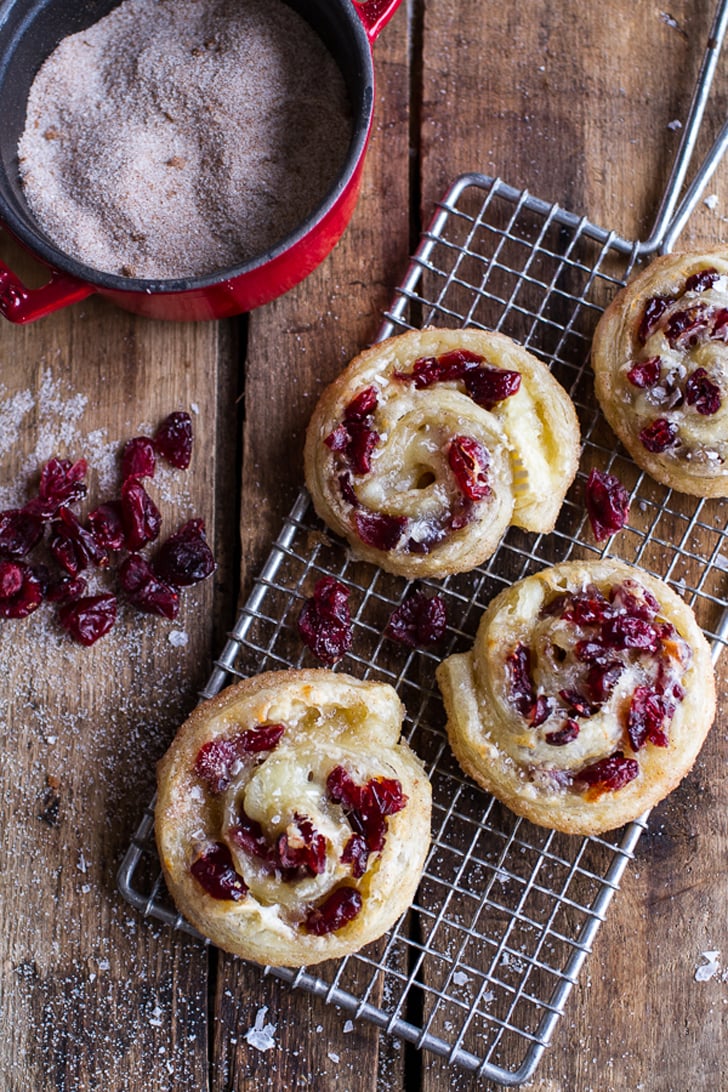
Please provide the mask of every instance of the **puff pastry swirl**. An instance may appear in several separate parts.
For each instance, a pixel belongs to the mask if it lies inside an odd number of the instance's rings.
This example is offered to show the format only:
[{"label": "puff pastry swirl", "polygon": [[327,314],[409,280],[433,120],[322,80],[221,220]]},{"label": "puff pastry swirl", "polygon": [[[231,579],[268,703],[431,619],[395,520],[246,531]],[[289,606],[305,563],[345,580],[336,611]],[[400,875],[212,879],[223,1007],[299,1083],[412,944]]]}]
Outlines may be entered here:
[{"label": "puff pastry swirl", "polygon": [[665,583],[620,561],[566,562],[530,576],[499,594],[484,612],[472,651],[447,658],[436,671],[447,714],[447,732],[453,751],[465,772],[517,813],[538,824],[569,833],[594,834],[620,826],[644,813],[675,787],[692,766],[712,722],[715,709],[715,689],[710,650],[690,608]]},{"label": "puff pastry swirl", "polygon": [[419,759],[400,737],[404,709],[389,685],[317,669],[269,672],[246,679],[198,706],[180,730],[159,765],[155,831],[165,879],[179,911],[218,947],[265,965],[302,966],[349,954],[380,936],[411,903],[430,842],[431,787]]},{"label": "puff pastry swirl", "polygon": [[596,393],[606,418],[637,464],[659,482],[688,494],[709,497],[728,497],[728,253],[724,249],[702,253],[674,253],[656,259],[616,296],[598,324],[593,343],[592,356]]},{"label": "puff pastry swirl", "polygon": [[471,570],[491,555],[510,523],[535,533],[552,531],[566,492],[576,473],[579,453],[579,428],[572,402],[544,364],[504,335],[474,329],[452,330],[429,328],[392,337],[362,352],[321,395],[308,428],[305,449],[305,479],[319,517],[349,542],[355,554],[391,572],[408,577],[439,576]]}]

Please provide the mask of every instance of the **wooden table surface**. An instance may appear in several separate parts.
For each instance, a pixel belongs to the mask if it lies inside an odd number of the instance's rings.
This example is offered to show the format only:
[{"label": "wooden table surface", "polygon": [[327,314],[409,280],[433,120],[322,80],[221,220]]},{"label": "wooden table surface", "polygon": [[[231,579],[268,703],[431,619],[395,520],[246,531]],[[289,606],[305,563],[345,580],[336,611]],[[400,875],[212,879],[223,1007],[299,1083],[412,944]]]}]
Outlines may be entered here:
[{"label": "wooden table surface", "polygon": [[[153,789],[155,764],[207,679],[214,658],[299,489],[303,432],[317,394],[355,352],[371,341],[435,203],[461,172],[484,171],[632,238],[645,238],[669,172],[712,19],[713,0],[674,0],[669,7],[643,0],[537,0],[509,5],[470,0],[405,0],[375,44],[376,114],[359,206],[342,242],[316,272],[290,294],[238,321],[172,325],[135,317],[94,298],[21,329],[4,322],[0,334],[0,508],[22,499],[50,455],[89,459],[92,496],[108,496],[119,445],[180,408],[193,414],[195,450],[188,472],[165,470],[151,486],[168,528],[194,515],[204,517],[219,565],[215,579],[186,592],[176,623],[123,613],[116,630],[87,650],[61,637],[46,607],[22,622],[0,622],[2,889],[0,1087],[11,1092],[312,1089],[359,1092],[397,1088],[432,1090],[494,1087],[429,1054],[421,1054],[335,1009],[138,914],[117,893],[115,874]],[[718,667],[718,719],[692,775],[654,814],[530,1087],[545,1092],[660,1092],[728,1088],[728,991],[725,664]],[[686,246],[721,243],[728,218],[728,171],[719,169],[680,241]],[[704,151],[727,113],[727,57],[719,66],[698,149]],[[245,1039],[259,1015],[275,1027],[273,1048],[262,1052]],[[6,237],[1,254],[30,278],[32,267]],[[695,980],[704,952],[718,952],[715,974]]]}]

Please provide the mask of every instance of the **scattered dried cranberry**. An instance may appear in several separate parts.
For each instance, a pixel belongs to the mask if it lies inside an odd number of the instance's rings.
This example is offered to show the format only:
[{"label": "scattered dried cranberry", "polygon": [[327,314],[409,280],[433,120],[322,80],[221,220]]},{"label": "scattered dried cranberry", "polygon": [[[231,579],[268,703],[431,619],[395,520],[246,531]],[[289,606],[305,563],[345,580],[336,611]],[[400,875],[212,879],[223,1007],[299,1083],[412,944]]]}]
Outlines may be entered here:
[{"label": "scattered dried cranberry", "polygon": [[351,618],[348,605],[349,593],[348,589],[333,577],[323,576],[316,584],[312,595],[304,604],[298,619],[298,630],[305,644],[322,663],[332,667],[351,648],[352,638]]},{"label": "scattered dried cranberry", "polygon": [[296,814],[286,833],[280,835],[277,844],[277,852],[283,869],[303,869],[311,875],[318,875],[324,872],[326,863],[326,838],[314,828],[310,818]]},{"label": "scattered dried cranberry", "polygon": [[553,707],[551,699],[546,695],[540,694],[537,698],[529,719],[530,726],[535,728],[538,727],[546,721],[550,715]]},{"label": "scattered dried cranberry", "polygon": [[258,754],[275,749],[285,731],[285,724],[267,724],[255,729],[244,730],[230,739],[220,738],[210,741],[202,746],[196,757],[194,772],[205,781],[209,790],[216,794],[225,790],[230,783],[232,765],[246,754]]},{"label": "scattered dried cranberry", "polygon": [[210,897],[220,900],[240,901],[246,897],[248,889],[244,881],[235,870],[230,851],[223,843],[217,843],[208,849],[191,864],[190,871]]},{"label": "scattered dried cranberry", "polygon": [[122,550],[125,544],[125,533],[123,521],[121,501],[110,501],[100,505],[87,516],[87,524],[98,546],[105,550],[115,552]]},{"label": "scattered dried cranberry", "polygon": [[640,431],[639,438],[645,448],[652,453],[660,453],[678,444],[678,426],[664,418],[658,418]]},{"label": "scattered dried cranberry", "polygon": [[61,506],[71,504],[85,496],[88,489],[83,481],[87,471],[87,463],[83,458],[74,463],[69,460],[54,457],[46,463],[41,472],[38,495],[25,505],[25,511],[45,519],[51,519]]},{"label": "scattered dried cranberry", "polygon": [[168,463],[178,469],[187,469],[190,464],[193,440],[192,423],[189,414],[185,412],[174,412],[167,416],[155,432],[153,439],[155,449]]},{"label": "scattered dried cranberry", "polygon": [[627,730],[632,748],[636,753],[647,741],[659,747],[668,747],[668,739],[665,726],[668,715],[665,702],[662,696],[647,686],[638,686],[634,692],[628,713]]},{"label": "scattered dried cranberry", "polygon": [[706,370],[702,367],[696,369],[687,380],[685,390],[687,404],[695,407],[698,413],[705,416],[710,416],[718,412],[721,406],[721,397],[720,388],[710,379]]},{"label": "scattered dried cranberry", "polygon": [[657,326],[660,319],[667,309],[670,304],[674,302],[673,297],[667,296],[658,296],[650,299],[646,302],[642,317],[638,331],[638,339],[643,346]]},{"label": "scattered dried cranberry", "polygon": [[365,421],[352,421],[346,424],[349,438],[346,449],[346,453],[355,474],[362,475],[369,473],[371,469],[371,456],[379,440],[379,434]]},{"label": "scattered dried cranberry", "polygon": [[520,642],[515,649],[506,657],[506,671],[508,676],[510,689],[509,697],[521,715],[530,722],[533,716],[536,702],[536,695],[531,676],[530,669],[531,658],[529,648]]},{"label": "scattered dried cranberry", "polygon": [[183,525],[163,543],[154,560],[153,568],[160,577],[175,587],[186,587],[206,579],[216,570],[216,563],[205,536],[205,527],[203,519],[192,519]]},{"label": "scattered dried cranberry", "polygon": [[448,463],[453,472],[461,492],[470,500],[478,501],[491,494],[491,490],[488,475],[490,460],[488,452],[480,442],[469,436],[459,435],[451,440],[448,450]]},{"label": "scattered dried cranberry", "polygon": [[411,373],[394,372],[394,378],[413,381],[416,388],[421,389],[431,386],[438,382],[454,381],[462,379],[467,371],[485,362],[483,357],[469,350],[452,350],[437,357],[423,357],[416,360],[413,365]]},{"label": "scattered dried cranberry", "polygon": [[342,863],[351,865],[352,875],[356,878],[361,878],[366,871],[367,866],[370,853],[366,840],[362,835],[353,833],[347,842],[342,853],[341,859]]},{"label": "scattered dried cranberry", "polygon": [[720,274],[713,268],[708,268],[697,272],[686,279],[685,287],[684,291],[703,292],[711,288],[720,278]]},{"label": "scattered dried cranberry", "polygon": [[661,372],[661,359],[658,355],[647,359],[635,362],[627,372],[627,379],[635,386],[642,389],[648,389],[654,387],[659,380]]},{"label": "scattered dried cranberry", "polygon": [[599,542],[616,533],[626,524],[629,512],[629,496],[623,484],[615,475],[592,468],[588,477],[585,490],[585,501],[588,515],[595,539]]},{"label": "scattered dried cranberry", "polygon": [[136,551],[158,537],[161,525],[161,515],[154,502],[140,483],[132,477],[123,482],[121,492],[121,506],[126,538],[125,545],[131,551]]},{"label": "scattered dried cranberry", "polygon": [[26,617],[40,605],[43,593],[41,583],[31,568],[23,562],[8,560],[0,560],[0,618],[17,619]]},{"label": "scattered dried cranberry", "polygon": [[155,446],[151,439],[143,436],[139,436],[127,441],[123,449],[121,459],[121,474],[122,482],[131,477],[138,479],[154,476],[156,461]]},{"label": "scattered dried cranberry", "polygon": [[42,518],[29,512],[25,509],[8,509],[0,513],[0,554],[17,560],[26,556],[40,540],[43,535],[44,523]]},{"label": "scattered dried cranberry", "polygon": [[717,308],[713,315],[713,324],[710,336],[713,340],[728,341],[728,308]]},{"label": "scattered dried cranberry", "polygon": [[249,816],[241,806],[239,810],[237,823],[228,830],[228,837],[248,855],[254,857],[266,865],[268,869],[274,870],[281,864],[275,847],[270,844],[260,823]]},{"label": "scattered dried cranberry", "polygon": [[514,395],[519,391],[521,384],[521,374],[517,371],[491,367],[486,365],[466,372],[464,379],[467,392],[472,399],[479,405],[488,410],[492,409],[500,402]]},{"label": "scattered dried cranberry", "polygon": [[144,612],[165,617],[170,620],[176,618],[179,611],[180,602],[177,590],[156,576],[146,559],[140,555],[132,553],[126,557],[119,569],[119,580],[129,602],[138,609]]},{"label": "scattered dried cranberry", "polygon": [[576,691],[567,689],[563,689],[558,693],[561,698],[572,710],[578,716],[588,717],[592,716],[594,711],[588,699],[583,695]]},{"label": "scattered dried cranberry", "polygon": [[375,512],[365,508],[359,508],[354,514],[354,522],[357,535],[364,544],[387,552],[393,550],[398,544],[407,525],[406,517],[393,516],[385,513]]},{"label": "scattered dried cranberry", "polygon": [[578,737],[580,730],[579,724],[574,719],[567,719],[564,725],[561,729],[547,733],[544,738],[546,743],[553,746],[563,746],[573,741]]},{"label": "scattered dried cranberry", "polygon": [[313,935],[322,936],[337,931],[357,916],[362,906],[362,897],[357,889],[347,886],[337,888],[317,907],[312,907],[308,912],[305,919],[306,930]]},{"label": "scattered dried cranberry", "polygon": [[373,427],[371,418],[378,405],[378,394],[375,387],[371,386],[361,391],[345,408],[343,423],[324,439],[324,443],[333,451],[345,453],[354,473],[360,475],[369,473],[371,466],[371,456],[380,436]]},{"label": "scattered dried cranberry", "polygon": [[69,576],[49,586],[45,594],[46,599],[50,602],[61,603],[67,603],[79,599],[87,591],[87,581],[81,576],[73,578]]},{"label": "scattered dried cranberry", "polygon": [[607,615],[609,604],[604,596],[596,586],[589,585],[583,593],[568,594],[553,601],[550,605],[551,611],[556,610],[563,619],[581,626],[602,622]]},{"label": "scattered dried cranberry", "polygon": [[618,614],[604,622],[601,633],[602,641],[607,648],[619,650],[624,649],[635,649],[656,652],[658,645],[658,635],[654,626],[642,618],[627,614]]},{"label": "scattered dried cranberry", "polygon": [[116,597],[110,594],[83,597],[59,607],[58,618],[61,625],[75,641],[87,647],[93,644],[111,629],[116,619]]},{"label": "scattered dried cranberry", "polygon": [[427,596],[421,589],[417,589],[408,596],[393,612],[385,629],[385,634],[391,638],[413,648],[435,643],[443,636],[447,623],[447,618],[445,602],[440,595]]},{"label": "scattered dried cranberry", "polygon": [[397,813],[405,807],[407,798],[402,791],[401,783],[397,779],[373,778],[363,785],[358,785],[341,765],[330,770],[326,783],[327,795],[335,803],[340,803],[354,832],[364,839],[369,852],[380,852],[384,845],[386,832],[386,817]]},{"label": "scattered dried cranberry", "polygon": [[639,774],[639,766],[636,760],[625,757],[622,751],[617,751],[610,756],[587,766],[576,775],[575,780],[591,787],[604,791],[616,791],[636,778]]},{"label": "scattered dried cranberry", "polygon": [[58,516],[51,524],[51,531],[49,541],[49,549],[59,563],[71,577],[75,577],[90,564],[103,568],[109,567],[109,558],[107,552],[99,546],[93,534],[82,526],[79,520],[69,508],[62,506],[58,511]]}]

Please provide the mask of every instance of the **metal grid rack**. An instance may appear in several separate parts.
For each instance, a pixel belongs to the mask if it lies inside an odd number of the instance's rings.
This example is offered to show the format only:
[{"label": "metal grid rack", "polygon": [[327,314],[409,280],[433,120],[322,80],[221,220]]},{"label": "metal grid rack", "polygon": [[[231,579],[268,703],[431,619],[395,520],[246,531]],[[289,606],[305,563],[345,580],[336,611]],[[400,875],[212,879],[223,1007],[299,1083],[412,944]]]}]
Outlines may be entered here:
[{"label": "metal grid rack", "polygon": [[[596,407],[587,360],[592,334],[602,310],[644,254],[644,248],[482,174],[461,177],[444,198],[411,263],[379,336],[429,324],[455,327],[470,325],[502,330],[548,363],[577,406],[584,441],[581,466],[553,534],[537,536],[511,529],[492,558],[476,571],[422,584],[436,588],[446,601],[450,623],[446,637],[436,649],[409,651],[382,635],[390,613],[406,595],[408,583],[352,558],[348,548],[325,530],[301,492],[201,696],[210,697],[235,678],[263,670],[314,665],[295,632],[298,612],[320,574],[333,574],[349,587],[354,629],[353,651],[339,664],[342,670],[392,683],[408,710],[405,734],[425,762],[433,785],[432,845],[414,906],[381,941],[340,962],[298,972],[269,968],[269,972],[412,1044],[500,1084],[517,1085],[530,1078],[552,1037],[567,999],[645,825],[645,817],[622,830],[599,838],[576,838],[541,829],[519,819],[462,775],[447,746],[442,708],[434,679],[434,665],[451,652],[470,646],[481,615],[491,597],[508,584],[557,561],[606,553],[623,557],[671,583],[693,607],[717,655],[725,642],[724,590],[728,560],[724,504],[674,494],[642,474],[616,442]],[[153,841],[153,813],[147,809],[119,873],[120,890],[141,912],[198,935],[177,914],[163,885]],[[590,536],[583,503],[584,481],[592,465],[615,472],[631,492],[628,526],[599,548]]]}]

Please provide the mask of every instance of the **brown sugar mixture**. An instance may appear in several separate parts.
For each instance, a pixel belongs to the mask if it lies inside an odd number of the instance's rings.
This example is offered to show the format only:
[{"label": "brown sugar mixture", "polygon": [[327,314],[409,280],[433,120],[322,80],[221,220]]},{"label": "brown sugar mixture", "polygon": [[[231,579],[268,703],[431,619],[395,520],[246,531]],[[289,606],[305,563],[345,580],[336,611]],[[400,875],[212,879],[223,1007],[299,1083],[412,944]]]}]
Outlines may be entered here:
[{"label": "brown sugar mixture", "polygon": [[310,26],[281,0],[126,0],[91,28],[63,39],[37,73],[29,96],[25,130],[18,145],[20,172],[28,204],[39,224],[59,249],[97,270],[146,279],[192,278],[235,266],[267,251],[301,223],[323,200],[343,166],[352,132],[345,83],[337,64]]}]

